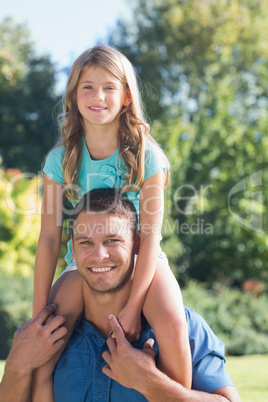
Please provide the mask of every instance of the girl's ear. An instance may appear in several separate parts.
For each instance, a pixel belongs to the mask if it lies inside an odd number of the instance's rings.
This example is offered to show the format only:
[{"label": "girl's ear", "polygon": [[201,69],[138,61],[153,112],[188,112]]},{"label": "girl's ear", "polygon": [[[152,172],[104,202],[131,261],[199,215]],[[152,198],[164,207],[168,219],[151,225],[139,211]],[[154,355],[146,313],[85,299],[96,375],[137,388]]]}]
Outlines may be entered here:
[{"label": "girl's ear", "polygon": [[125,92],[125,96],[123,104],[123,106],[128,106],[132,101],[132,96],[129,88],[127,88]]}]

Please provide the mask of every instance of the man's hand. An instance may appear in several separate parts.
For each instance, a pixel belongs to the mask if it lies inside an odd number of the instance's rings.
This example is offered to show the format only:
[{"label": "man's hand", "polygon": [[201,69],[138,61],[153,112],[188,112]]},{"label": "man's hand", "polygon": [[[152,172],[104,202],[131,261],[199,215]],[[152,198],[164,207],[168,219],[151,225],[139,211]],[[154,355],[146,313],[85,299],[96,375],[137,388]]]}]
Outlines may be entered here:
[{"label": "man's hand", "polygon": [[102,371],[105,374],[122,385],[129,388],[136,388],[138,384],[145,380],[146,375],[148,372],[156,370],[154,358],[155,353],[153,349],[154,340],[150,339],[146,341],[143,347],[143,350],[139,350],[132,347],[126,339],[123,330],[117,320],[112,314],[109,317],[111,328],[113,332],[113,337],[110,336],[106,342],[110,350],[105,352],[102,355],[107,364]]},{"label": "man's hand", "polygon": [[25,373],[31,373],[35,369],[46,363],[63,345],[65,341],[61,338],[66,335],[67,331],[66,328],[61,326],[65,321],[65,317],[59,315],[57,316],[52,316],[56,309],[56,305],[50,305],[46,307],[37,315],[35,319],[29,321],[15,333],[12,348],[7,360],[7,364],[11,370],[17,371],[21,371]]},{"label": "man's hand", "polygon": [[164,401],[169,402],[177,401],[206,402],[239,402],[240,399],[236,389],[232,386],[227,386],[219,389],[210,394],[204,392],[186,389],[180,384],[174,381],[156,368],[154,358],[153,343],[153,339],[149,339],[144,345],[143,350],[139,350],[132,347],[126,339],[123,330],[115,317],[109,316],[111,328],[113,333],[106,342],[110,350],[103,353],[103,357],[107,364],[103,369],[103,373],[127,388],[132,388],[143,394],[149,402],[160,402]]}]

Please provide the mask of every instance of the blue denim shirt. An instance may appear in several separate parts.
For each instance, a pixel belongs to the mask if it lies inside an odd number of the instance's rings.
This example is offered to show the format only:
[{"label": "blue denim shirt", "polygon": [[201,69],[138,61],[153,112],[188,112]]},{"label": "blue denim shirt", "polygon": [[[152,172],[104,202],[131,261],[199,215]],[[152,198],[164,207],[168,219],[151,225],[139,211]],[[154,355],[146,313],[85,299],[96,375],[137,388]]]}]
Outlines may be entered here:
[{"label": "blue denim shirt", "polygon": [[[54,392],[55,402],[76,402],[81,401],[100,402],[117,401],[136,402],[143,402],[147,400],[140,393],[135,390],[126,388],[111,379],[101,372],[106,363],[102,357],[102,353],[108,349],[107,344],[92,324],[84,319],[82,313],[77,321],[74,332],[67,346],[56,367],[54,374]],[[132,346],[141,350],[145,341],[150,338],[155,338],[154,333],[144,317],[142,317],[142,330],[141,335],[138,341],[132,342]],[[158,345],[155,345],[156,359],[158,355]]]},{"label": "blue denim shirt", "polygon": [[[106,364],[102,357],[102,353],[108,349],[107,344],[92,324],[85,320],[82,313],[78,319],[74,332],[56,367],[54,374],[54,392],[55,402],[135,402],[146,401],[146,398],[136,391],[122,386],[102,373],[102,368]],[[233,384],[225,368],[224,345],[215,335],[202,317],[192,310],[185,307],[185,311],[188,324],[189,339],[192,353],[193,371],[193,388],[205,392],[211,392],[219,388]],[[155,338],[154,332],[147,322],[142,316],[142,332],[139,340],[131,345],[141,350],[144,343],[149,338]],[[159,352],[157,342],[155,342],[156,360]]]}]

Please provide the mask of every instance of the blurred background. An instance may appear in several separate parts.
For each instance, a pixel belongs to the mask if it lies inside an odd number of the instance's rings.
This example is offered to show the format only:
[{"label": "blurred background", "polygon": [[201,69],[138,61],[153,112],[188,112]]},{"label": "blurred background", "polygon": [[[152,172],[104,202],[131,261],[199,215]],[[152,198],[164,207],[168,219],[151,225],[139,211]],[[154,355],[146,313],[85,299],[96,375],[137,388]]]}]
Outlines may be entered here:
[{"label": "blurred background", "polygon": [[[40,213],[42,193],[42,165],[45,155],[58,139],[59,133],[57,117],[69,70],[76,57],[85,49],[99,43],[109,43],[122,51],[134,65],[140,77],[139,81],[152,134],[164,149],[171,163],[171,181],[166,193],[166,211],[163,226],[163,249],[167,254],[173,271],[181,285],[185,304],[202,314],[219,337],[225,342],[227,354],[235,356],[259,355],[260,360],[255,361],[259,386],[243,395],[245,401],[265,401],[268,397],[267,375],[268,371],[268,290],[268,191],[268,135],[268,0],[134,0],[130,3],[123,0],[75,1],[49,0],[41,4],[28,0],[11,0],[7,3],[0,0],[0,195],[0,359],[6,359],[12,340],[13,332],[30,317],[33,288],[33,271],[35,254],[40,227]],[[57,275],[64,269],[64,257],[68,235],[64,231],[61,257],[58,264]],[[238,368],[244,365],[242,360],[235,360]],[[248,365],[254,367],[252,359]]]}]

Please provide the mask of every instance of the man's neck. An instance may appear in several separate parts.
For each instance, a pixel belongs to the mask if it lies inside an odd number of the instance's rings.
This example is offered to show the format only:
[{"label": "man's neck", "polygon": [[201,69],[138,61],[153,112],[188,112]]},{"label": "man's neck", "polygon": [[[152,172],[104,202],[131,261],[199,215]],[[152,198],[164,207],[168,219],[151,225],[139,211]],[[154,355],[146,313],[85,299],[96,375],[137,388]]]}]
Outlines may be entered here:
[{"label": "man's neck", "polygon": [[109,314],[112,314],[117,317],[119,313],[125,306],[128,300],[130,292],[131,286],[131,282],[124,286],[124,288],[119,291],[112,293],[100,294],[94,293],[90,290],[85,282],[83,284],[84,289],[83,289],[85,305],[85,311],[84,318],[88,321],[92,323],[104,339],[106,339],[110,333],[111,330],[108,318]]}]

